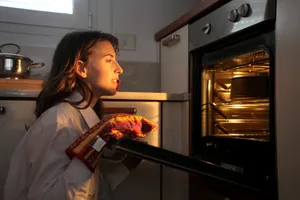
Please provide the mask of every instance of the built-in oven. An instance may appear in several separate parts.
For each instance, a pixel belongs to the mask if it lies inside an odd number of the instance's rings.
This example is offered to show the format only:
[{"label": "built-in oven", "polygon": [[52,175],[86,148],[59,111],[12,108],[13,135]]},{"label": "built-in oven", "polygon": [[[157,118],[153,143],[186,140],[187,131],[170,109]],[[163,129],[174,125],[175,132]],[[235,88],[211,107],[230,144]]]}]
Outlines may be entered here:
[{"label": "built-in oven", "polygon": [[189,30],[190,78],[190,90],[192,98],[191,105],[191,155],[197,159],[219,166],[235,174],[227,176],[228,179],[234,178],[240,180],[244,184],[265,191],[271,192],[276,190],[276,164],[274,91],[275,85],[274,75],[275,67],[275,24],[275,1],[267,0],[235,0],[228,3],[204,17],[192,23]]}]

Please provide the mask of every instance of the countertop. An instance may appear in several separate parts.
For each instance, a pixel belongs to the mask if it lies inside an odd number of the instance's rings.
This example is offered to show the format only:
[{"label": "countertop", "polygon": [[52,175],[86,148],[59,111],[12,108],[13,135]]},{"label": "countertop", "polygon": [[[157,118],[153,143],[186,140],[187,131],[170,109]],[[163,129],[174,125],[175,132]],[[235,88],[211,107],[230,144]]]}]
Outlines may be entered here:
[{"label": "countertop", "polygon": [[[185,93],[186,94],[171,94],[160,92],[117,92],[117,94],[113,96],[103,96],[102,99],[105,100],[114,101],[118,100],[125,101],[123,100],[130,101],[173,101],[177,102],[184,101],[189,101],[190,97],[190,95]],[[0,100],[3,99],[17,98],[18,99],[27,98],[33,99],[37,97],[40,91],[40,90],[9,89],[0,89]]]},{"label": "countertop", "polygon": [[199,0],[199,3],[192,9],[188,12],[177,19],[159,31],[155,34],[155,40],[158,41],[167,36],[173,32],[190,23],[193,21],[198,19],[207,14],[213,10],[221,6],[230,1],[231,0]]},{"label": "countertop", "polygon": [[103,96],[102,99],[105,100],[134,100],[153,101],[187,101],[190,99],[190,95],[186,93],[180,94],[172,94],[160,92],[117,92],[117,94],[113,96]]},{"label": "countertop", "polygon": [[[40,92],[43,86],[43,80],[19,79],[0,79],[0,99],[20,99],[24,98],[35,99]],[[187,101],[190,99],[190,95],[188,93],[180,94],[173,94],[161,92],[139,92],[121,91],[123,92],[118,92],[113,96],[103,96],[102,99],[105,100],[115,100],[144,101]]]}]

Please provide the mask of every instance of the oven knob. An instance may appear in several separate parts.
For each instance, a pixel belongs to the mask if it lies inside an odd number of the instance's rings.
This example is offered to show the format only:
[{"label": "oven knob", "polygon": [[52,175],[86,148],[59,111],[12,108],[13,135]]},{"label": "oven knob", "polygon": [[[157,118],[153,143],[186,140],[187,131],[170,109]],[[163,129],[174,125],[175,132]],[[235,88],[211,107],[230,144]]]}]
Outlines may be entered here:
[{"label": "oven knob", "polygon": [[206,25],[202,27],[202,30],[204,34],[209,35],[211,30],[211,25],[212,24],[208,23]]},{"label": "oven knob", "polygon": [[4,106],[0,106],[0,114],[3,115],[5,114],[6,110]]},{"label": "oven knob", "polygon": [[237,9],[233,9],[235,10],[231,10],[228,15],[228,20],[232,22],[236,22],[238,19],[238,13]]},{"label": "oven knob", "polygon": [[251,9],[251,8],[250,4],[246,3],[244,4],[242,4],[238,9],[238,13],[241,17],[245,17],[249,16]]}]

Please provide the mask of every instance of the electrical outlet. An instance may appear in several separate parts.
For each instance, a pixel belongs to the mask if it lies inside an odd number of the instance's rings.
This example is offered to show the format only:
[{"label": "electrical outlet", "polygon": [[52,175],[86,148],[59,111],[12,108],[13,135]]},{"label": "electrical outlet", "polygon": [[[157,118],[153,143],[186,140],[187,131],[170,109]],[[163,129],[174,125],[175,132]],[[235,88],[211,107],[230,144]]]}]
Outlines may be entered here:
[{"label": "electrical outlet", "polygon": [[119,49],[122,50],[134,50],[132,51],[136,50],[136,35],[132,34],[113,34],[118,38],[119,42]]}]

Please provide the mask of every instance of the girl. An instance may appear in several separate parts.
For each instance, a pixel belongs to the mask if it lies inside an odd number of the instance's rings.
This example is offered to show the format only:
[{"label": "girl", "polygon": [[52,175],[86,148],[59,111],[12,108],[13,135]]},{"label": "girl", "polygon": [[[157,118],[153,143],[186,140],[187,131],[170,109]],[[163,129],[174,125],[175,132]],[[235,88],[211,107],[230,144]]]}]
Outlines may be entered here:
[{"label": "girl", "polygon": [[[115,155],[111,158],[118,161],[113,163],[108,160],[101,160],[99,169],[93,174],[88,169],[81,161],[76,158],[70,160],[64,151],[82,134],[97,123],[101,117],[101,110],[102,104],[100,97],[104,95],[114,95],[120,86],[119,76],[124,72],[116,60],[116,55],[118,51],[118,40],[112,35],[96,31],[87,31],[85,32],[72,32],[63,37],[55,51],[49,78],[37,99],[35,114],[37,118],[24,137],[17,148],[11,160],[10,167],[4,190],[4,200],[10,200],[41,199],[46,200],[61,199],[79,200],[96,199],[110,199],[110,191],[118,185],[140,161],[125,155]],[[110,153],[106,149],[106,157]]]}]

